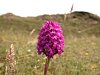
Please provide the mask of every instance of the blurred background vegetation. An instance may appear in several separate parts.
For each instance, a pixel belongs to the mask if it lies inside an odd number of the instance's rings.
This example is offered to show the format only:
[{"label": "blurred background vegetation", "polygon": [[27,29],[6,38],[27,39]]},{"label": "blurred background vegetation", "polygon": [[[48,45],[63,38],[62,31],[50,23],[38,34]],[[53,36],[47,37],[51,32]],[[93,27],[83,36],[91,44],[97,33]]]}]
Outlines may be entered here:
[{"label": "blurred background vegetation", "polygon": [[45,60],[45,56],[43,55],[39,55],[38,56],[36,47],[38,34],[41,27],[43,23],[47,20],[52,20],[56,21],[60,23],[62,28],[64,32],[65,41],[65,45],[64,52],[61,56],[57,56],[57,54],[51,61],[49,67],[48,75],[100,75],[100,17],[97,17],[99,16],[86,12],[80,11],[76,11],[69,14],[66,14],[66,19],[64,19],[64,14],[47,15],[43,15],[35,17],[23,17],[17,16],[11,13],[8,13],[0,16],[0,75],[4,75],[5,73],[5,65],[6,51],[9,50],[11,44],[13,43],[15,47],[16,67],[16,74],[14,75],[43,75],[44,66]]}]

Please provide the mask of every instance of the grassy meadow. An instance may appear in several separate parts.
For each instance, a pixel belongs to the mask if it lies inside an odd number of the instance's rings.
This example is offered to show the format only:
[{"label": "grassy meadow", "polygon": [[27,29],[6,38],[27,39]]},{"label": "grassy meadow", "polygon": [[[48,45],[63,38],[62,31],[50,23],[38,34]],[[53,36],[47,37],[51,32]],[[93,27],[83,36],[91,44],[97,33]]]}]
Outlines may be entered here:
[{"label": "grassy meadow", "polygon": [[[15,75],[43,75],[44,66],[46,57],[44,56],[46,55],[38,55],[37,53],[37,49],[36,49],[38,33],[40,29],[40,28],[45,21],[46,20],[53,20],[58,21],[61,25],[64,31],[65,43],[64,53],[60,56],[56,55],[53,59],[51,59],[49,66],[48,75],[100,75],[100,18],[97,16],[89,13],[83,12],[74,12],[72,13],[67,15],[67,17],[65,21],[64,20],[64,16],[62,15],[46,15],[35,17],[22,17],[16,16],[10,13],[11,14],[7,14],[0,16],[0,75],[5,75],[5,67],[6,63],[5,61],[7,49],[8,51],[10,47],[10,44],[14,44],[15,53],[16,63],[16,70]],[[35,30],[34,33],[30,35],[30,33],[33,29]]]}]

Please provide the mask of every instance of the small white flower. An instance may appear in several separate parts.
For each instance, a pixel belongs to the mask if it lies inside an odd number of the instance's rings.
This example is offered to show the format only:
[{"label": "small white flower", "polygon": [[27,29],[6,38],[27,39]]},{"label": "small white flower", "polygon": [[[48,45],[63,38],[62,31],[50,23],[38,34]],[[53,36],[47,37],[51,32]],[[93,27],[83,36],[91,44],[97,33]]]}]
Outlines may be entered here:
[{"label": "small white flower", "polygon": [[35,69],[38,67],[35,65],[34,68]]},{"label": "small white flower", "polygon": [[31,49],[28,49],[28,52],[31,52]]}]

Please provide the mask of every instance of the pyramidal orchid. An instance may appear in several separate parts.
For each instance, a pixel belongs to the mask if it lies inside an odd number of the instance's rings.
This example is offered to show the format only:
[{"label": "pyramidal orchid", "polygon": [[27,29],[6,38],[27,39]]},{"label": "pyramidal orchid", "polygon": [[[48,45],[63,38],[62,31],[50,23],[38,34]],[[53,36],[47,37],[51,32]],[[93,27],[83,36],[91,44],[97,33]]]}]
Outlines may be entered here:
[{"label": "pyramidal orchid", "polygon": [[44,71],[44,75],[47,75],[47,72],[50,59],[54,57],[53,56],[56,54],[60,54],[59,55],[63,52],[64,48],[64,38],[62,28],[61,28],[59,23],[52,21],[46,21],[43,25],[39,33],[37,46],[37,50],[38,54],[45,54],[47,58],[46,61]]}]

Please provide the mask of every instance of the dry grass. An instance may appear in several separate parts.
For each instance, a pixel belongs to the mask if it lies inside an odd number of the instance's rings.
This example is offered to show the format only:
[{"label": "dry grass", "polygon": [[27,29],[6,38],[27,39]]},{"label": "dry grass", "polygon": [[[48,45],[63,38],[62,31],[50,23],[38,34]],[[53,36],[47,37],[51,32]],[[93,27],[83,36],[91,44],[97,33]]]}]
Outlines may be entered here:
[{"label": "dry grass", "polygon": [[[16,64],[16,75],[43,75],[44,66],[45,60],[45,56],[43,55],[38,55],[37,52],[36,48],[37,38],[37,33],[39,30],[43,22],[48,19],[57,21],[61,24],[64,31],[65,41],[65,45],[64,54],[63,52],[62,56],[56,56],[50,61],[49,72],[48,70],[48,75],[100,75],[100,18],[91,16],[89,13],[82,12],[84,13],[72,13],[73,15],[63,23],[63,18],[65,17],[61,15],[41,16],[34,18],[29,17],[27,18],[17,17],[13,15],[12,14],[13,18],[0,16],[0,75],[4,75],[5,73],[5,69],[6,63],[5,65],[6,54],[6,50],[9,49],[9,45],[13,43],[15,47],[15,51],[16,55],[15,54]],[[30,33],[33,30],[31,29],[35,29],[34,33],[31,36]]]},{"label": "dry grass", "polygon": [[[100,74],[100,42],[100,38],[98,37],[92,36],[94,37],[84,36],[80,38],[76,37],[66,37],[65,40],[65,46],[64,53],[60,57],[58,56],[51,60],[50,64],[49,69],[48,75],[96,75]],[[20,35],[22,34],[14,35],[16,34],[10,33],[12,34],[5,34],[0,38],[4,38],[3,39],[0,45],[0,53],[2,53],[0,57],[0,75],[4,75],[5,59],[5,50],[9,48],[8,45],[12,42],[14,42],[16,55],[15,58],[16,56],[16,75],[43,75],[43,71],[44,67],[45,57],[44,55],[40,55],[40,57],[37,53],[36,48],[37,35],[33,36],[29,36],[29,34],[25,35]],[[11,35],[13,34],[13,36]]]}]

